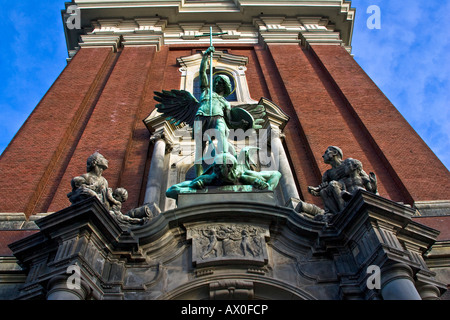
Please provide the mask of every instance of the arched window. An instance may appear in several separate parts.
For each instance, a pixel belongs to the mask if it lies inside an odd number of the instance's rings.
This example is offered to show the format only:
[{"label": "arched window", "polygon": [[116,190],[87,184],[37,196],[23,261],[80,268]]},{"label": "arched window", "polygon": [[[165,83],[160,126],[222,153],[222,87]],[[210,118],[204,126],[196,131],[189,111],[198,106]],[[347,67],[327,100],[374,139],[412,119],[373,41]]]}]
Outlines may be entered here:
[{"label": "arched window", "polygon": [[[216,71],[213,70],[213,81],[219,75],[227,75],[230,80],[232,90],[231,94],[226,97],[226,100],[231,102],[233,101],[237,101],[236,87],[234,78],[231,73],[222,70]],[[198,76],[194,79],[193,88],[193,95],[197,98],[195,99],[200,100],[201,93],[200,82],[200,77]],[[209,70],[207,70],[208,78],[209,76]]]},{"label": "arched window", "polygon": [[[251,98],[245,74],[248,57],[239,55],[234,55],[227,52],[227,50],[220,51],[216,50],[214,54],[213,71],[214,76],[221,74],[226,75],[229,77],[232,87],[232,93],[226,98],[230,103],[232,105],[257,103],[258,101],[254,100]],[[199,70],[203,54],[197,53],[190,56],[179,57],[177,60],[180,66],[179,70],[181,73],[180,89],[189,91],[199,100],[201,93],[199,74]],[[207,70],[209,76],[209,67]]]}]

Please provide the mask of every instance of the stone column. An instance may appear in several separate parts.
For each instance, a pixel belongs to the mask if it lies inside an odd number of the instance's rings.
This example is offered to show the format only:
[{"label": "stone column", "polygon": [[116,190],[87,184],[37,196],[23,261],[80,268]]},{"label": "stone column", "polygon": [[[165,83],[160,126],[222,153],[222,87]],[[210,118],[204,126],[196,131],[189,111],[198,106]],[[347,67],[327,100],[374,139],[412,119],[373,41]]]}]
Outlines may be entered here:
[{"label": "stone column", "polygon": [[161,188],[163,180],[164,166],[164,159],[166,151],[166,143],[163,132],[158,132],[153,135],[150,139],[154,142],[154,146],[150,168],[148,176],[144,201],[145,204],[156,204],[159,208],[160,204],[160,200]]},{"label": "stone column", "polygon": [[300,199],[296,186],[295,182],[288,159],[283,146],[281,138],[285,138],[283,134],[279,132],[279,128],[275,128],[271,127],[271,140],[272,152],[277,150],[278,158],[278,170],[281,174],[280,184],[284,196],[284,200],[287,201],[292,198]]},{"label": "stone column", "polygon": [[440,289],[435,286],[431,284],[428,284],[424,283],[416,287],[419,293],[422,300],[439,300],[440,294]]},{"label": "stone column", "polygon": [[48,286],[47,300],[85,300],[90,291],[90,289],[84,281],[80,280],[80,284],[78,288],[73,288],[68,285],[68,276],[56,276],[49,281]]},{"label": "stone column", "polygon": [[396,264],[390,265],[382,268],[381,273],[381,294],[384,300],[422,300],[414,284],[412,276],[412,271],[410,267],[404,264],[398,263]]}]

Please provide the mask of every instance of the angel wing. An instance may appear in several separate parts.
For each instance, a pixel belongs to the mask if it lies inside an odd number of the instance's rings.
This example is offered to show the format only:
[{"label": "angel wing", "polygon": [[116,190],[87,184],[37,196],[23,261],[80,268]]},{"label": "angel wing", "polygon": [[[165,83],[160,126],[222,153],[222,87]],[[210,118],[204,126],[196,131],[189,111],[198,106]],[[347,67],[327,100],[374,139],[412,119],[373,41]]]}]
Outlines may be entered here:
[{"label": "angel wing", "polygon": [[265,109],[263,105],[255,104],[245,104],[241,105],[238,105],[232,108],[240,108],[246,110],[253,118],[254,119],[253,124],[253,129],[260,129],[262,128],[262,124],[266,121],[265,120],[264,118],[266,114]]},{"label": "angel wing", "polygon": [[197,99],[189,92],[184,90],[172,90],[170,91],[164,90],[161,92],[154,91],[155,95],[153,99],[160,103],[156,104],[157,112],[163,113],[167,118],[165,119],[169,121],[173,124],[178,125],[183,122],[193,127],[195,116],[199,107],[199,103]]}]

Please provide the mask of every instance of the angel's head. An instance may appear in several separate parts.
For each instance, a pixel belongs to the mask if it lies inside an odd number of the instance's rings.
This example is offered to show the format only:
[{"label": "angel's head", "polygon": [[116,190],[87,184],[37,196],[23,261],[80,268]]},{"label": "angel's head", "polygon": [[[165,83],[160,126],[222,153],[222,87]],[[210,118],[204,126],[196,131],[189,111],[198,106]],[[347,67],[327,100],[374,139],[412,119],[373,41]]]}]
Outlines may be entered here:
[{"label": "angel's head", "polygon": [[213,85],[213,90],[218,93],[223,93],[224,98],[225,97],[229,95],[231,93],[232,89],[230,80],[228,76],[221,74],[220,74],[215,77]]}]

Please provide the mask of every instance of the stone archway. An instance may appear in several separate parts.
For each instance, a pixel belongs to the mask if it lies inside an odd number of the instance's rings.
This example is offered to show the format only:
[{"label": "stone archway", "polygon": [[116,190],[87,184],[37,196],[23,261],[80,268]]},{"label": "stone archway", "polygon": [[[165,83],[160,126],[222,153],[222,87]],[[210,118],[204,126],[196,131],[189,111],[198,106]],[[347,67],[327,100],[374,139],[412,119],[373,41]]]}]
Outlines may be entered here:
[{"label": "stone archway", "polygon": [[197,279],[180,286],[160,297],[159,300],[318,300],[314,296],[303,290],[278,280],[255,276],[233,275],[226,276],[222,275],[201,279]]}]

